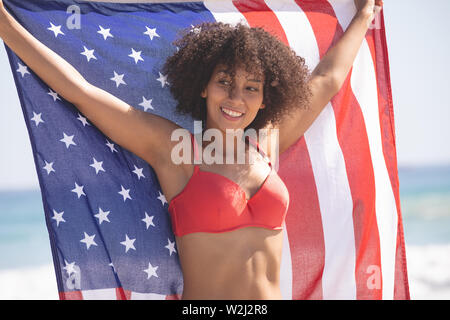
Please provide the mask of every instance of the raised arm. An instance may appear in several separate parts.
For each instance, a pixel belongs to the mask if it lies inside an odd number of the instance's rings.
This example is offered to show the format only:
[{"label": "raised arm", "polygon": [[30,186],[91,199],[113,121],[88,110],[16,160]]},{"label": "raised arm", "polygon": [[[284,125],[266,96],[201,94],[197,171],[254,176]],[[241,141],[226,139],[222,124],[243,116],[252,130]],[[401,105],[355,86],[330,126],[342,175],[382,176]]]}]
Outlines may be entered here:
[{"label": "raised arm", "polygon": [[352,66],[369,26],[380,7],[375,7],[375,2],[381,6],[383,1],[365,0],[354,0],[357,12],[345,32],[336,44],[328,50],[311,74],[309,80],[309,84],[312,94],[309,109],[298,109],[293,116],[291,115],[282,120],[279,126],[280,130],[279,137],[279,152],[280,154],[287,149],[301,137],[311,125],[331,99],[338,93],[344,82]]},{"label": "raised arm", "polygon": [[78,71],[60,56],[35,38],[23,27],[5,10],[2,0],[0,0],[0,37],[44,82],[65,99],[73,104],[100,130],[113,141],[145,160],[154,167],[170,157],[169,147],[171,132],[179,126],[167,119],[133,108],[122,100],[103,90],[88,83]]}]

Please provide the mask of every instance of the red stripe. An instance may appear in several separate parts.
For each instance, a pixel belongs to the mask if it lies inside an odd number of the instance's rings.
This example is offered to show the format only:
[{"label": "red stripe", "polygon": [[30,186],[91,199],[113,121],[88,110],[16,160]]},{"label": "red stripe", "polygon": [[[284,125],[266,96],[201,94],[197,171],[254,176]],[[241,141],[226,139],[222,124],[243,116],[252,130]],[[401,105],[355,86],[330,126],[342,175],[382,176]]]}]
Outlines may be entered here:
[{"label": "red stripe", "polygon": [[80,291],[71,291],[69,292],[59,292],[59,296],[60,300],[83,300],[82,292]]},{"label": "red stripe", "polygon": [[382,143],[383,153],[397,207],[398,223],[396,251],[396,258],[394,288],[394,299],[410,299],[407,270],[402,218],[400,206],[398,173],[396,152],[395,135],[394,115],[389,63],[383,12],[380,12],[381,25],[381,29],[372,29],[367,33],[366,38],[376,71],[379,105],[380,128],[383,136]]},{"label": "red stripe", "polygon": [[116,299],[119,300],[130,300],[131,298],[131,291],[127,290],[125,290],[121,287],[117,288],[116,289]]},{"label": "red stripe", "polygon": [[288,213],[286,217],[286,229],[288,236],[291,254],[292,268],[292,300],[298,300],[312,299],[315,300],[323,299],[322,288],[322,277],[325,260],[325,248],[322,221],[314,176],[309,155],[304,138],[302,137],[293,145],[280,156],[280,169],[278,173],[290,192],[290,201]]},{"label": "red stripe", "polygon": [[175,294],[171,295],[167,295],[166,297],[166,300],[181,300],[181,295]]},{"label": "red stripe", "polygon": [[234,0],[232,1],[235,6],[244,16],[251,27],[260,27],[262,28],[276,37],[281,41],[286,44],[288,43],[285,33],[278,20],[276,16],[266,4],[261,0],[252,1],[238,0]]},{"label": "red stripe", "polygon": [[[277,173],[285,183],[290,193],[290,204],[286,219],[286,226],[291,254],[292,272],[292,299],[322,299],[322,276],[325,258],[324,253],[324,245],[322,223],[318,199],[312,167],[305,141],[303,137],[280,156],[280,169]],[[263,1],[252,1],[251,3],[242,1],[233,1],[234,5],[244,16],[251,27],[260,27],[274,35],[284,43],[289,45],[284,31],[276,16]]]},{"label": "red stripe", "polygon": [[[352,70],[351,69],[340,91],[331,101],[336,121],[337,136],[344,158],[353,204],[353,219],[355,238],[356,259],[355,263],[356,295],[357,299],[381,299],[381,286],[377,289],[367,283],[372,273],[368,273],[372,265],[377,266],[381,274],[381,263],[379,237],[375,209],[375,182],[368,138],[363,115],[359,104],[351,88],[350,82]],[[338,21],[331,5],[326,1],[322,0],[314,1],[297,1],[297,3],[305,13],[313,29],[318,45],[321,59],[329,49],[342,37],[344,32]]]}]

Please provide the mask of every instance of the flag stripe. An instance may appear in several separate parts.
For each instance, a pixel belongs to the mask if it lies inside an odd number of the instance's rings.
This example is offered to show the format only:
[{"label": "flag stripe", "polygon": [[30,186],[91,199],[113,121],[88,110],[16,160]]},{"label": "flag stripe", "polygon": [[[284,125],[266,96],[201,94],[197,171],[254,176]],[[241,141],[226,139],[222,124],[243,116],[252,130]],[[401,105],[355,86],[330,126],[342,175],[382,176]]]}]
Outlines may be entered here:
[{"label": "flag stripe", "polygon": [[117,300],[116,288],[108,288],[106,289],[85,290],[80,291],[82,292],[83,299],[88,300]]},{"label": "flag stripe", "polygon": [[164,295],[155,293],[143,293],[131,292],[131,296],[130,299],[133,300],[167,300],[169,296]]},{"label": "flag stripe", "polygon": [[240,0],[233,0],[233,3],[239,11],[243,14],[247,21],[249,26],[254,27],[262,27],[266,31],[270,33],[284,43],[289,45],[288,41],[286,37],[285,32],[281,26],[276,16],[267,5],[263,0],[252,1],[252,2]]},{"label": "flag stripe", "polygon": [[[375,28],[367,34],[366,38],[376,70],[376,74],[380,110],[379,110],[381,130],[383,133],[382,145],[383,149],[383,154],[390,179],[397,207],[398,225],[397,232],[395,277],[394,286],[394,299],[410,299],[407,270],[403,225],[401,214],[396,150],[395,135],[394,115],[390,75],[390,71],[383,13],[382,11],[379,16],[379,21],[375,21]],[[376,54],[381,51],[384,54]]]},{"label": "flag stripe", "polygon": [[[339,145],[336,133],[336,121],[330,102],[305,134],[305,139],[310,156],[316,184],[322,221],[325,247],[325,260],[322,281],[323,298],[354,299],[355,294],[354,259],[355,249],[352,220],[352,207],[351,198],[342,150]],[[283,2],[283,8],[290,8],[286,11],[298,13],[296,19],[290,15],[296,21],[307,18],[311,26],[302,29],[303,33],[310,32],[309,38],[314,39],[312,43],[317,45],[309,45],[313,50],[307,55],[294,48],[300,56],[304,56],[309,63],[314,62],[314,65],[310,65],[311,71],[320,60],[320,54],[318,46],[319,38],[314,29],[315,17],[308,12],[303,10],[303,3],[295,3]],[[299,7],[295,11],[294,6]],[[323,148],[324,144],[328,148]]]},{"label": "flag stripe", "polygon": [[[363,117],[358,103],[350,86],[350,79],[352,71],[351,69],[339,92],[331,101],[336,119],[338,139],[345,161],[345,168],[349,183],[352,199],[352,212],[355,248],[356,254],[355,259],[356,299],[375,299],[381,296],[381,290],[375,286],[367,286],[368,275],[366,271],[380,266],[379,238],[375,212],[375,192],[374,177],[367,134]],[[318,11],[310,2],[303,2],[302,8],[307,11],[318,40],[321,58],[326,54],[327,50],[335,44],[343,35],[343,31],[337,20],[332,6],[326,1],[319,1]],[[354,157],[354,151],[358,149],[358,157]],[[323,20],[322,15],[328,18]],[[380,280],[378,284],[382,285]]]},{"label": "flag stripe", "polygon": [[282,258],[280,268],[280,288],[282,295],[283,300],[293,300],[293,267],[292,257],[289,238],[287,233],[286,220],[283,226],[283,239],[282,254]]},{"label": "flag stripe", "polygon": [[[368,45],[366,40],[364,40],[353,65],[353,70],[351,80],[351,85],[354,93],[361,107],[368,134],[371,154],[374,171],[376,195],[375,201],[377,222],[380,242],[380,251],[382,282],[382,295],[383,299],[392,299],[394,287],[395,254],[397,230],[397,210],[393,193],[385,161],[383,155],[379,111],[378,90],[376,82],[375,69]],[[337,1],[329,1],[334,7],[339,21],[344,29],[348,26],[349,16],[349,9],[345,10],[339,7]]]},{"label": "flag stripe", "polygon": [[60,299],[65,300],[176,300],[180,299],[180,295],[166,295],[154,293],[141,293],[125,290],[120,287],[116,288],[111,288],[90,290],[74,291],[64,292],[60,292]]},{"label": "flag stripe", "polygon": [[233,25],[239,23],[239,22],[248,25],[248,24],[245,18],[237,9],[233,4],[231,0],[207,0],[203,2],[203,3],[206,8],[210,11],[216,21],[219,22],[229,23]]}]

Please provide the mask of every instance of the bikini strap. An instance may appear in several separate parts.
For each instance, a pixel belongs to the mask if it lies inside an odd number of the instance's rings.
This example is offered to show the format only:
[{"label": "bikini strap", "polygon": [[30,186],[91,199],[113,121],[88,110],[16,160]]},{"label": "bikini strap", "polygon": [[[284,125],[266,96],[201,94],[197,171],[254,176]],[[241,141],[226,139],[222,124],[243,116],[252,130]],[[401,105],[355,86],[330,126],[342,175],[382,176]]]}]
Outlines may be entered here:
[{"label": "bikini strap", "polygon": [[262,149],[259,145],[258,142],[249,136],[245,136],[256,150],[261,154],[265,161],[266,160],[268,162],[270,166],[272,166],[271,162],[269,158]]},{"label": "bikini strap", "polygon": [[191,137],[191,141],[193,146],[194,154],[194,159],[196,160],[200,160],[198,148],[198,146],[194,136],[192,133],[190,133]]}]

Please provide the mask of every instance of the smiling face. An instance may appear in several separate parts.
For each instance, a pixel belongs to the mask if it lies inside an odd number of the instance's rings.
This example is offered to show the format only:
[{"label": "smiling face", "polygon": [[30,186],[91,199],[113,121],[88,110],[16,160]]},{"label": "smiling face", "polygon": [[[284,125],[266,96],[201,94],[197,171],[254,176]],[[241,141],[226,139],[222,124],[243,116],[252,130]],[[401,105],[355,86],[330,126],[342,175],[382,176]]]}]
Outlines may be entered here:
[{"label": "smiling face", "polygon": [[232,80],[229,74],[227,74],[225,66],[219,64],[214,70],[206,88],[201,92],[201,96],[206,99],[207,112],[206,125],[206,129],[212,128],[216,128],[225,133],[227,129],[245,129],[255,118],[259,110],[264,108],[263,99],[263,93],[264,77],[247,73],[244,68],[237,67],[234,82],[234,86],[232,86]]}]

